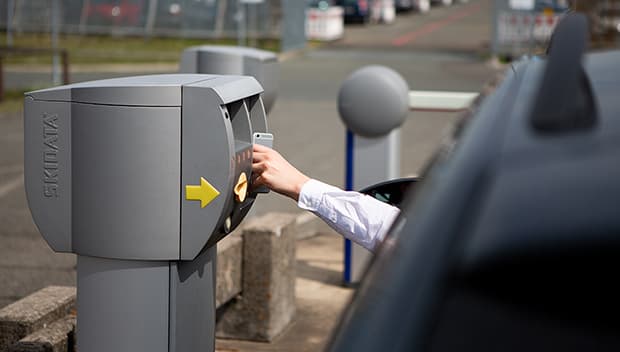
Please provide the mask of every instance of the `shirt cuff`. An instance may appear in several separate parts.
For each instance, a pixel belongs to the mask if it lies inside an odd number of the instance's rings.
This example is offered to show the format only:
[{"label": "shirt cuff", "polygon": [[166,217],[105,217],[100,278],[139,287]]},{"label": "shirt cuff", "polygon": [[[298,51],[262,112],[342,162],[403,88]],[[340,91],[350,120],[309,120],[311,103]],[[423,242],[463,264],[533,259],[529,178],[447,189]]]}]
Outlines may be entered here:
[{"label": "shirt cuff", "polygon": [[299,195],[298,202],[298,206],[299,208],[313,212],[317,211],[322,200],[323,196],[326,192],[333,191],[342,191],[336,187],[329,185],[314,179],[309,179],[302,187]]}]

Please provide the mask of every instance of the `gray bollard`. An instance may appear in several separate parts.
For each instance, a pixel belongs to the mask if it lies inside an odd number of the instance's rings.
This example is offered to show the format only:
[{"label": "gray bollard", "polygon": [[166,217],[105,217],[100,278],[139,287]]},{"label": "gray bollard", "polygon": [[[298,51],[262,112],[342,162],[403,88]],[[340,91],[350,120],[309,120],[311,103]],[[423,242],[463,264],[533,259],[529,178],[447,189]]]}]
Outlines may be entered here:
[{"label": "gray bollard", "polygon": [[343,83],[339,92],[338,101],[338,110],[342,120],[349,130],[362,137],[371,138],[384,136],[402,124],[407,116],[409,105],[409,89],[407,83],[398,73],[391,69],[383,66],[367,66],[352,73]]},{"label": "gray bollard", "polygon": [[[381,66],[367,66],[352,73],[342,84],[338,98],[338,108],[341,119],[347,127],[346,172],[346,190],[359,190],[370,185],[390,179],[400,177],[400,127],[408,115],[409,105],[409,89],[405,80],[396,72],[389,68]],[[344,268],[344,283],[355,284],[360,280],[371,256],[369,251],[345,239]]]}]

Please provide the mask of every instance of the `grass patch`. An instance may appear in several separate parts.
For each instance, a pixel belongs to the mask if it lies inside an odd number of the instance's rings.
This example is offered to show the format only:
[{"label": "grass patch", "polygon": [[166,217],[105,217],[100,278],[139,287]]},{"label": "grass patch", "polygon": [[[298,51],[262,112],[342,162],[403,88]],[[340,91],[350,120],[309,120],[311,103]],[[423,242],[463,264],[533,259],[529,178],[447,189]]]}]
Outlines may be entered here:
[{"label": "grass patch", "polygon": [[[183,50],[190,46],[201,45],[236,45],[236,39],[221,39],[217,40],[209,39],[165,38],[150,38],[125,36],[121,37],[84,35],[61,35],[59,39],[59,47],[68,50],[70,64],[122,63],[177,63]],[[14,47],[35,48],[51,48],[51,38],[49,34],[27,34],[13,35]],[[51,55],[11,55],[5,59],[5,63],[20,64],[50,64],[52,60]],[[258,39],[257,48],[277,52],[280,48],[280,40],[272,39]],[[0,38],[0,43],[6,43],[6,33],[1,33]]]},{"label": "grass patch", "polygon": [[[237,45],[237,39],[225,39],[165,38],[147,38],[140,36],[128,36],[63,35],[59,36],[59,47],[68,51],[70,65],[81,64],[123,64],[146,63],[178,64],[182,51],[191,46],[202,45]],[[47,33],[15,33],[13,37],[13,46],[19,48],[51,48],[51,36]],[[0,113],[17,112],[23,110],[23,94],[28,91],[40,89],[42,87],[33,87],[28,89],[5,90],[3,100],[0,104]],[[3,64],[44,65],[51,65],[52,61],[51,54],[46,53],[40,54],[12,54],[3,58]],[[276,39],[258,39],[255,46],[260,49],[276,52],[280,51],[280,41]],[[0,45],[4,46],[6,42],[6,32],[1,32],[0,37]]]},{"label": "grass patch", "polygon": [[13,113],[23,111],[24,93],[44,88],[45,87],[32,87],[27,89],[13,89],[5,90],[2,102],[0,102],[0,114],[5,113]]},{"label": "grass patch", "polygon": [[12,113],[19,112],[23,110],[23,92],[21,92],[21,95],[16,92],[15,95],[8,96],[10,92],[6,92],[2,102],[0,104],[0,117],[4,113]]}]

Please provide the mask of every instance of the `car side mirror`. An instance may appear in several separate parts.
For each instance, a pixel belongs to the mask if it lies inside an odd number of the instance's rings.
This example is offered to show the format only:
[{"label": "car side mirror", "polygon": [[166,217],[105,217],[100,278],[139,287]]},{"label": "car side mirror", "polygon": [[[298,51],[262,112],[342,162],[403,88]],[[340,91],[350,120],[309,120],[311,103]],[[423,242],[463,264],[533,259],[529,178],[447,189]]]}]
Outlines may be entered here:
[{"label": "car side mirror", "polygon": [[414,186],[419,179],[415,177],[407,177],[405,178],[393,179],[369,186],[361,190],[360,193],[366,194],[375,198],[381,201],[400,208],[401,203],[404,199],[407,192],[412,191]]}]

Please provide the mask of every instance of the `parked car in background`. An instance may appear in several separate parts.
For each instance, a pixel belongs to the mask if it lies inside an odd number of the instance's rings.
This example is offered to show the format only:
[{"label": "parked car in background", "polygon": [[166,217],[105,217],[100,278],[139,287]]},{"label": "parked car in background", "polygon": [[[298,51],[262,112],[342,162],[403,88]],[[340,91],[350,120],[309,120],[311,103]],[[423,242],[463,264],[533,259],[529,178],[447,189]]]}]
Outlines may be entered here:
[{"label": "parked car in background", "polygon": [[430,1],[433,5],[437,5],[448,6],[452,5],[456,3],[466,3],[470,1],[468,0],[430,0]]},{"label": "parked car in background", "polygon": [[415,6],[414,2],[416,1],[412,0],[395,0],[394,2],[395,8],[397,12],[404,12],[413,10]]},{"label": "parked car in background", "polygon": [[90,24],[103,25],[107,25],[111,24],[115,25],[134,26],[141,25],[141,15],[143,11],[143,5],[141,1],[122,0],[120,1],[110,1],[94,0],[86,3],[84,10],[86,20]]},{"label": "parked car in background", "polygon": [[[551,9],[555,12],[562,12],[566,11],[570,8],[569,4],[567,0],[537,0],[535,3],[535,9],[538,11],[542,11],[546,9]],[[604,3],[605,1],[600,2]]]},{"label": "parked car in background", "polygon": [[369,20],[370,14],[370,8],[368,0],[336,0],[335,5],[343,7],[344,13],[344,19],[345,23],[365,23]]},{"label": "parked car in background", "polygon": [[395,7],[397,12],[404,12],[408,11],[415,10],[422,13],[427,13],[430,9],[430,5],[431,0],[395,0]]},{"label": "parked car in background", "polygon": [[430,11],[431,5],[431,0],[414,0],[414,6],[417,11],[421,13],[426,13]]},{"label": "parked car in background", "polygon": [[313,8],[317,8],[323,10],[325,10],[332,6],[335,6],[335,1],[333,0],[310,0],[306,3],[308,3],[308,7]]},{"label": "parked car in background", "polygon": [[620,0],[609,0],[601,3],[598,8],[601,21],[601,24],[606,31],[620,32]]}]

